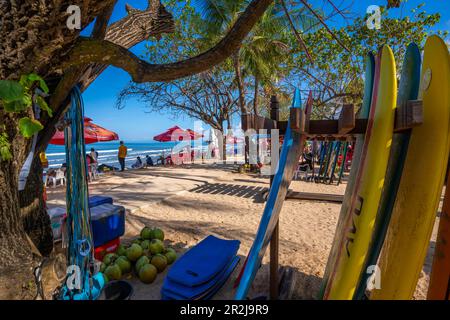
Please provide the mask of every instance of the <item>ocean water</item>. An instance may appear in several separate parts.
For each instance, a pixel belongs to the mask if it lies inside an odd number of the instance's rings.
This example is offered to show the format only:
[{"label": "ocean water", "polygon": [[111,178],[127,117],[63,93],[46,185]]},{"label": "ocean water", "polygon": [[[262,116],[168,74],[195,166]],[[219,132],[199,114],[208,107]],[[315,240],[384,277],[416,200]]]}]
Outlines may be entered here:
[{"label": "ocean water", "polygon": [[[169,155],[172,149],[176,144],[178,142],[132,142],[128,143],[124,142],[128,149],[126,160],[126,167],[130,167],[136,160],[139,155],[144,162],[146,155],[151,156],[156,165],[156,160],[161,155]],[[119,167],[118,159],[117,154],[118,156],[119,141],[115,141],[111,142],[100,142],[86,145],[86,152],[89,153],[91,148],[94,148],[98,153],[98,159],[99,165],[104,164]],[[49,145],[47,148],[46,153],[49,163],[49,168],[58,168],[66,161],[65,154],[65,146]],[[203,150],[207,150],[207,146],[205,142],[201,147]]]}]

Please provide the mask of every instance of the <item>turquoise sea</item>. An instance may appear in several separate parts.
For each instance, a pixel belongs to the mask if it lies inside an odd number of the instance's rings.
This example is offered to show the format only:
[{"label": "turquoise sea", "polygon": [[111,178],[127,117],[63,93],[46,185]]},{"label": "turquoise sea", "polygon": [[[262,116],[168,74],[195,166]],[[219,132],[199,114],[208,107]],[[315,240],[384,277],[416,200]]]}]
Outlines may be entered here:
[{"label": "turquoise sea", "polygon": [[[129,167],[136,161],[137,156],[140,156],[144,160],[146,155],[151,156],[155,163],[157,158],[163,154],[168,155],[176,144],[176,142],[134,142],[127,143],[125,140],[125,145],[128,147],[128,153],[126,159],[126,166]],[[100,142],[86,145],[86,153],[90,152],[90,148],[94,148],[99,154],[99,164],[105,164],[117,167],[119,166],[117,157],[119,144],[119,141],[114,141],[112,142]],[[50,168],[59,168],[65,161],[65,147],[57,145],[49,145],[46,152]],[[206,149],[206,144],[203,144],[203,148]]]}]

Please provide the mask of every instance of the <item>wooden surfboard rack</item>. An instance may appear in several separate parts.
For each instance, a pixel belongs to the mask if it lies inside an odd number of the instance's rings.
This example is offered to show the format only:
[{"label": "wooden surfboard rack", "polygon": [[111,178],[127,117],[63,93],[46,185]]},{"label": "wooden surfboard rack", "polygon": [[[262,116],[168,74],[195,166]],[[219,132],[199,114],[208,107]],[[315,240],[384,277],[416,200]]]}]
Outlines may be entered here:
[{"label": "wooden surfboard rack", "polygon": [[[360,119],[355,117],[355,108],[353,104],[347,104],[343,106],[338,120],[311,120],[311,110],[306,110],[295,108],[290,108],[290,126],[292,130],[305,134],[308,140],[324,140],[331,141],[335,140],[350,141],[354,140],[356,134],[365,134],[368,123],[368,119]],[[278,261],[279,245],[279,224],[277,223],[274,229],[270,243],[270,299],[277,299],[281,296],[285,297],[290,295],[292,291],[295,275],[292,271],[283,276],[279,276],[279,265]],[[280,135],[284,135],[287,129],[288,121],[279,121],[279,103],[276,96],[271,96],[270,118],[260,116],[251,114],[245,114],[241,116],[242,129],[245,131],[252,129],[256,131],[278,129]],[[394,133],[402,132],[413,128],[423,123],[423,105],[421,100],[411,100],[402,105],[397,106],[396,110],[394,126]],[[286,199],[324,201],[342,203],[343,199],[343,195],[309,193],[288,191]],[[279,281],[280,278],[286,281]],[[280,282],[284,284],[280,286]]]},{"label": "wooden surfboard rack", "polygon": [[[364,134],[368,123],[368,119],[357,119],[355,116],[354,105],[348,104],[343,106],[340,116],[338,120],[308,120],[309,116],[304,114],[302,109],[290,109],[291,129],[296,130],[300,128],[305,128],[306,134],[308,140],[325,140],[329,141],[338,140],[352,140],[356,134]],[[411,100],[403,105],[397,106],[396,110],[394,130],[395,133],[411,129],[423,123],[423,108],[422,101],[418,100]],[[242,115],[242,127],[244,131],[250,129],[259,130],[266,129],[264,130],[279,129],[281,136],[286,132],[288,121],[277,121],[256,115]]]}]

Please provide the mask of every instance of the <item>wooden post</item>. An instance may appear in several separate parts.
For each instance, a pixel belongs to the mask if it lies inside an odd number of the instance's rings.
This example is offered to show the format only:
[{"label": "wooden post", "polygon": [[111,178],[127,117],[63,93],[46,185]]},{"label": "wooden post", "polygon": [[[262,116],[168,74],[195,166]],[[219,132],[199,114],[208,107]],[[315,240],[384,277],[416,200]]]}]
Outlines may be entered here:
[{"label": "wooden post", "polygon": [[[279,287],[278,278],[278,269],[279,265],[278,261],[279,255],[279,224],[278,220],[276,226],[272,234],[270,244],[270,299],[274,300],[278,299],[279,292],[278,291]],[[270,118],[278,123],[279,119],[279,103],[276,96],[271,96],[270,114]],[[273,175],[270,175],[270,186],[272,185]],[[272,162],[271,165],[275,165]]]},{"label": "wooden post", "polygon": [[279,222],[278,220],[276,226],[273,231],[270,243],[270,300],[277,300],[279,295],[279,283],[278,279],[279,261]]}]

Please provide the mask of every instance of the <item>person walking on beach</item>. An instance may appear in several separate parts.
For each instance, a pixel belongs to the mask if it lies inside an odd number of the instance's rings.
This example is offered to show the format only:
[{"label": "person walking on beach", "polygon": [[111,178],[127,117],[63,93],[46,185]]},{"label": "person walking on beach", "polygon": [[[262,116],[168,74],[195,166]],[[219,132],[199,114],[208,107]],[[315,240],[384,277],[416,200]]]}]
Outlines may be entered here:
[{"label": "person walking on beach", "polygon": [[94,180],[97,176],[98,162],[98,152],[93,148],[91,148],[90,156],[92,160],[91,166],[92,172],[92,176]]},{"label": "person walking on beach", "polygon": [[120,144],[118,154],[118,159],[121,167],[121,171],[124,171],[125,167],[125,160],[127,153],[127,147],[125,146],[123,141],[120,141]]}]

